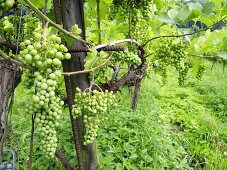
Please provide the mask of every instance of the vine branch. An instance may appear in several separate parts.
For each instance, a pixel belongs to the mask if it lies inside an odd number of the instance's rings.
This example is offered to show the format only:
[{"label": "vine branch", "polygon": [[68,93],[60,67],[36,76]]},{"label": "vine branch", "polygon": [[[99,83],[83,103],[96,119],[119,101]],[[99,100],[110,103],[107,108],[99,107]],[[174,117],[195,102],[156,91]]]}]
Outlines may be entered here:
[{"label": "vine branch", "polygon": [[98,32],[99,30],[98,35],[98,43],[101,44],[102,43],[101,30],[101,24],[100,19],[101,21],[100,16],[100,0],[96,0],[97,8],[97,18]]},{"label": "vine branch", "polygon": [[91,45],[92,47],[92,44],[88,42],[77,36],[76,36],[70,32],[69,32],[64,29],[59,25],[54,22],[42,13],[33,3],[28,0],[25,0],[25,1],[31,9],[37,13],[41,18],[47,22],[48,22],[54,27],[66,35],[82,43],[87,45]]},{"label": "vine branch", "polygon": [[212,59],[216,56],[205,56],[192,54],[188,54],[188,55],[201,58],[210,59]]},{"label": "vine branch", "polygon": [[179,37],[183,37],[185,36],[197,34],[197,33],[205,31],[212,28],[215,24],[217,24],[227,18],[227,16],[224,17],[220,20],[211,25],[207,27],[191,33],[189,33],[178,35],[171,35],[157,36],[150,39],[145,42],[142,46],[144,47],[150,42],[153,40],[160,38],[164,38],[167,37],[165,38],[177,37],[175,38]]},{"label": "vine branch", "polygon": [[79,169],[75,167],[68,161],[60,150],[56,150],[55,155],[61,162],[66,169],[71,170],[77,170]]},{"label": "vine branch", "polygon": [[127,42],[135,43],[136,45],[141,46],[141,44],[137,41],[134,39],[123,39],[119,40],[113,41],[107,44],[104,44],[98,45],[94,47],[96,50],[109,46],[114,46],[114,45],[122,43]]},{"label": "vine branch", "polygon": [[95,67],[88,70],[84,70],[72,72],[66,72],[62,73],[62,75],[66,75],[69,76],[78,74],[82,74],[96,71],[98,69],[106,65],[106,64],[111,58],[113,54],[113,51],[108,58],[101,64],[100,65]]},{"label": "vine branch", "polygon": [[6,54],[0,49],[0,57],[1,55],[4,59],[16,64],[20,66],[27,67],[29,66],[25,66],[23,63],[12,58]]},{"label": "vine branch", "polygon": [[4,46],[12,50],[13,53],[17,53],[16,52],[17,47],[16,44],[12,44],[12,43],[3,38],[0,38],[0,46]]}]

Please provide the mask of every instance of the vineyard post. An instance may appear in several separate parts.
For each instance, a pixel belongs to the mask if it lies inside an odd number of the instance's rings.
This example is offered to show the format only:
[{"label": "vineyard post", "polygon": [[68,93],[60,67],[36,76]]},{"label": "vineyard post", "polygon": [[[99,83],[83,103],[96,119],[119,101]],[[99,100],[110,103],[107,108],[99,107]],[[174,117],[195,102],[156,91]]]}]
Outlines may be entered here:
[{"label": "vineyard post", "polygon": [[[7,136],[8,126],[9,126],[7,118],[8,117],[7,115],[10,111],[10,105],[12,105],[13,98],[13,94],[16,87],[20,82],[20,79],[21,73],[19,69],[19,66],[8,61],[2,61],[4,62],[0,62],[0,156],[2,156],[3,148],[4,143]],[[11,102],[10,104],[10,100],[11,98]]]},{"label": "vineyard post", "polygon": [[[84,126],[83,119],[81,118],[73,119],[71,112],[75,92],[75,88],[78,87],[83,90],[89,87],[89,83],[88,74],[79,74],[68,77],[70,76],[65,76],[65,81],[67,90],[67,94],[69,102],[68,102],[70,113],[72,128],[74,137],[74,141],[76,146],[78,163],[80,169],[88,170],[96,170],[98,163],[96,147],[96,143],[95,141],[87,146],[83,146]],[[85,40],[85,27],[84,23],[83,0],[63,0],[61,4],[62,9],[63,21],[64,28],[69,31],[71,31],[71,27],[76,24],[82,31],[81,37]],[[77,71],[84,70],[84,60],[86,53],[71,53],[72,59],[63,63],[63,67],[64,71]],[[68,44],[68,48],[76,48],[85,47],[81,42],[76,42],[70,46]]]}]

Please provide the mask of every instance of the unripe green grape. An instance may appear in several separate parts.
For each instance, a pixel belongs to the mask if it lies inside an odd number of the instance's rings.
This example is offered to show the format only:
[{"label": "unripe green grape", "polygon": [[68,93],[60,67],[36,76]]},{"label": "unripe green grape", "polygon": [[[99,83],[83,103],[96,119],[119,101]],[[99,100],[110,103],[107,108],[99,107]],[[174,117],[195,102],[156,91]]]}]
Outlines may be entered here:
[{"label": "unripe green grape", "polygon": [[60,101],[60,98],[56,96],[55,90],[58,86],[57,80],[61,73],[61,60],[65,59],[65,54],[61,52],[67,52],[67,48],[61,44],[60,45],[61,39],[55,35],[52,36],[48,31],[46,33],[47,37],[45,38],[41,36],[46,35],[39,32],[34,33],[34,39],[30,39],[26,40],[20,44],[22,50],[17,57],[22,61],[29,64],[35,68],[32,69],[36,71],[27,70],[25,74],[27,78],[26,80],[27,86],[33,82],[34,89],[30,107],[28,106],[29,109],[26,109],[26,113],[31,114],[37,114],[36,120],[39,131],[40,139],[41,143],[44,143],[40,149],[45,153],[49,155],[53,156],[57,146],[56,128],[60,125],[59,121],[62,113],[61,109],[64,103],[65,102]]}]

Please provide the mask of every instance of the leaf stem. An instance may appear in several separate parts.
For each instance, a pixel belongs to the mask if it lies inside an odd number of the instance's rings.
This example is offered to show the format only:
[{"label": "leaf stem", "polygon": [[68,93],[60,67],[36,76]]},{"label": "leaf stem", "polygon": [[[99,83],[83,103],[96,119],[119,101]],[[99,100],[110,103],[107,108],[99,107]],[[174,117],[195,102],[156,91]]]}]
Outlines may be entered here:
[{"label": "leaf stem", "polygon": [[6,54],[0,49],[0,56],[1,56],[5,59],[20,66],[26,66],[24,64],[12,58]]},{"label": "leaf stem", "polygon": [[136,45],[141,46],[141,44],[137,41],[134,39],[123,39],[119,40],[113,41],[107,44],[104,44],[98,45],[94,47],[96,50],[99,49],[109,46],[111,46],[122,43],[127,42],[135,43]]},{"label": "leaf stem", "polygon": [[62,75],[66,75],[69,76],[78,74],[82,74],[96,71],[98,69],[106,65],[106,64],[111,58],[113,54],[113,51],[108,58],[101,64],[100,65],[95,67],[88,70],[84,70],[72,72],[66,72],[62,73]]}]

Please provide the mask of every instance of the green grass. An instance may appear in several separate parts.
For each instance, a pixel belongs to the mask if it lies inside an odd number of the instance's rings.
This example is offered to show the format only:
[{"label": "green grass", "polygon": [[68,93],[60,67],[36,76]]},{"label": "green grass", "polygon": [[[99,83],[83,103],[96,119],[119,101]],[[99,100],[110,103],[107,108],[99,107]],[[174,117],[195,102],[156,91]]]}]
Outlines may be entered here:
[{"label": "green grass", "polygon": [[[111,111],[109,115],[109,120],[105,122],[104,127],[100,130],[100,134],[98,141],[101,158],[101,169],[195,169],[227,169],[227,159],[226,155],[227,149],[227,123],[226,119],[227,109],[227,76],[222,74],[221,68],[216,68],[212,73],[208,67],[207,72],[202,81],[197,81],[192,74],[189,76],[184,87],[179,87],[177,83],[177,79],[174,73],[170,73],[168,83],[163,87],[160,77],[153,74],[151,79],[147,79],[143,81],[143,85],[137,111],[133,112],[126,109],[130,103],[129,94],[123,94],[119,103],[119,107]],[[125,145],[129,147],[125,149]],[[144,148],[146,152],[143,154]]]},{"label": "green grass", "polygon": [[[197,81],[193,75],[189,75],[184,87],[179,87],[177,83],[177,78],[174,72],[169,73],[168,83],[162,86],[161,79],[158,75],[152,74],[150,79],[145,79],[143,83],[137,111],[133,112],[130,108],[130,98],[132,91],[127,88],[122,89],[122,94],[117,94],[118,98],[118,106],[112,109],[108,113],[108,120],[101,124],[97,140],[99,153],[100,169],[105,170],[109,170],[116,169],[121,170],[125,169],[132,170],[157,170],[166,169],[173,170],[194,169],[217,170],[223,170],[227,169],[227,75],[222,73],[221,65],[216,65],[215,71],[211,72],[209,66],[202,81]],[[31,115],[25,115],[23,109],[29,96],[25,95],[26,91],[21,86],[17,88],[15,102],[13,112],[13,134],[8,145],[16,149],[18,156],[18,166],[22,169],[27,169],[27,165],[29,150],[30,124]],[[61,126],[59,130],[59,146],[64,153],[68,156],[72,163],[77,163],[74,159],[75,153],[72,143],[71,131],[67,112],[65,110]],[[41,170],[59,170],[64,169],[57,160],[46,160],[42,155],[38,148],[39,144],[38,134],[35,135],[34,156],[34,169]]]}]

